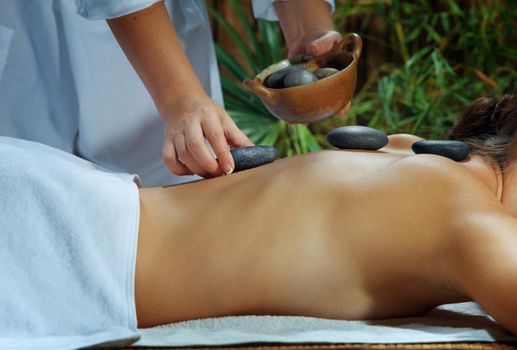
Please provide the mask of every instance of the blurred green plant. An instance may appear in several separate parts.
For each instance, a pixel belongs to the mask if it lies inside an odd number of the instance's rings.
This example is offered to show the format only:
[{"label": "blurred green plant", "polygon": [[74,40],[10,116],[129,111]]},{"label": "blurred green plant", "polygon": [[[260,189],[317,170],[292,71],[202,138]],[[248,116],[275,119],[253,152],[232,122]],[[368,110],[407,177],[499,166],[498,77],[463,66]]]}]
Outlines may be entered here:
[{"label": "blurred green plant", "polygon": [[256,144],[275,146],[281,157],[315,151],[321,148],[312,133],[306,125],[298,124],[291,125],[274,117],[266,108],[259,99],[244,89],[241,84],[242,80],[251,78],[268,66],[285,58],[285,52],[278,23],[257,19],[258,36],[243,9],[237,0],[231,0],[232,6],[244,30],[245,36],[241,37],[233,26],[223,17],[211,8],[208,9],[217,22],[228,34],[244,59],[249,67],[243,65],[216,43],[215,48],[218,61],[228,74],[221,74],[221,81],[224,94],[225,108],[240,129]]},{"label": "blurred green plant", "polygon": [[[271,115],[257,98],[242,89],[240,81],[253,76],[267,66],[285,57],[278,24],[261,20],[257,20],[257,34],[237,0],[230,1],[244,29],[245,37],[240,37],[236,30],[216,12],[211,10],[212,15],[231,37],[249,67],[243,66],[216,44],[218,62],[230,73],[222,76],[226,108],[239,126],[254,142],[276,146],[283,156],[313,151],[328,146],[323,135],[337,126],[358,124],[371,126],[389,133],[409,132],[426,138],[443,138],[467,103],[483,95],[500,96],[505,93],[515,92],[517,77],[517,22],[517,2],[500,0],[464,0],[416,1],[384,0],[367,1],[336,0],[335,25],[340,32],[355,31],[361,35],[366,47],[374,44],[387,50],[387,58],[370,71],[354,97],[351,110],[345,115],[307,126],[299,125],[288,126]],[[382,27],[383,37],[371,34],[373,27]],[[462,8],[459,3],[469,4]]]},{"label": "blurred green plant", "polygon": [[[459,114],[471,100],[484,95],[498,96],[515,91],[517,78],[517,58],[516,35],[517,3],[510,1],[470,1],[466,8],[461,8],[458,1],[446,0],[432,2],[420,0],[408,2],[399,0],[366,2],[362,1],[339,1],[335,17],[336,25],[342,28],[347,27],[347,20],[352,16],[360,17],[358,30],[366,42],[370,41],[387,48],[394,55],[390,62],[384,62],[371,72],[366,82],[354,98],[352,108],[345,118],[345,122],[365,124],[383,130],[388,133],[407,132],[428,138],[440,138],[445,136]],[[368,35],[369,30],[380,18],[388,34],[384,41]]]}]

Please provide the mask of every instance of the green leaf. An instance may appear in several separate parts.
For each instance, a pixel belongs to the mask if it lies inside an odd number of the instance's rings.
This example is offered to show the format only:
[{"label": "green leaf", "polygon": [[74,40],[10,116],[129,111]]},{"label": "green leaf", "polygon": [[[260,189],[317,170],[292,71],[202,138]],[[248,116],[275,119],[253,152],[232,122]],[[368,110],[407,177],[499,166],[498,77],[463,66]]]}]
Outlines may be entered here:
[{"label": "green leaf", "polygon": [[269,131],[265,136],[265,137],[260,140],[260,144],[269,146],[273,146],[277,141],[279,136],[280,130],[280,126],[278,122],[271,125]]},{"label": "green leaf", "polygon": [[250,23],[247,17],[242,8],[237,0],[231,0],[232,7],[236,12],[239,18],[241,24],[246,34],[247,39],[251,44],[254,55],[257,60],[257,64],[260,68],[265,63],[260,59],[264,57],[260,53],[260,48],[256,36]]},{"label": "green leaf", "polygon": [[394,127],[396,125],[392,115],[390,106],[395,92],[395,86],[394,82],[387,77],[384,77],[379,83],[378,87],[379,97],[381,101],[382,111],[383,116],[385,121],[387,122],[390,127]]},{"label": "green leaf", "polygon": [[246,91],[241,87],[241,85],[231,80],[224,76],[221,76],[221,80],[222,86],[224,91],[229,94],[237,100],[247,106],[255,110],[260,114],[270,114],[267,110],[257,97]]},{"label": "green leaf", "polygon": [[269,61],[265,63],[268,66],[279,61],[283,58],[282,56],[280,36],[280,31],[279,26],[277,22],[272,22],[262,19],[258,19],[258,26],[264,40],[264,45],[263,49],[269,53]]},{"label": "green leaf", "polygon": [[456,2],[456,0],[446,0],[447,4],[448,4],[452,14],[456,16],[464,16],[464,12],[462,10],[458,5]]},{"label": "green leaf", "polygon": [[209,12],[211,13],[217,22],[221,24],[221,25],[231,37],[234,44],[238,47],[240,52],[244,57],[246,61],[251,67],[254,72],[258,72],[259,68],[253,59],[253,56],[251,52],[244,42],[239,36],[236,30],[229,24],[227,20],[210,7],[208,7]]},{"label": "green leaf", "polygon": [[425,25],[424,23],[424,27],[430,37],[437,43],[441,43],[442,39],[442,38],[431,26],[426,23]]},{"label": "green leaf", "polygon": [[225,51],[221,47],[219,44],[215,44],[215,49],[217,58],[219,63],[229,70],[238,80],[242,80],[250,78],[249,74],[238,62]]}]

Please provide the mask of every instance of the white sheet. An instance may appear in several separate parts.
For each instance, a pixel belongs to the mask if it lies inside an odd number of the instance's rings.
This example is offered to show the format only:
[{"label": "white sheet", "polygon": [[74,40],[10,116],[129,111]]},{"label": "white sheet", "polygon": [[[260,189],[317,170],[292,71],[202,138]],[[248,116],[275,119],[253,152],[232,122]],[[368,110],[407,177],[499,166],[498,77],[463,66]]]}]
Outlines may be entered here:
[{"label": "white sheet", "polygon": [[482,342],[505,341],[517,341],[517,338],[504,330],[481,310],[476,303],[460,303],[441,306],[427,315],[419,317],[371,321],[342,321],[303,317],[247,316],[215,318],[184,322],[141,330],[142,337],[134,346],[209,346],[251,343],[397,343],[458,342],[471,341]]}]

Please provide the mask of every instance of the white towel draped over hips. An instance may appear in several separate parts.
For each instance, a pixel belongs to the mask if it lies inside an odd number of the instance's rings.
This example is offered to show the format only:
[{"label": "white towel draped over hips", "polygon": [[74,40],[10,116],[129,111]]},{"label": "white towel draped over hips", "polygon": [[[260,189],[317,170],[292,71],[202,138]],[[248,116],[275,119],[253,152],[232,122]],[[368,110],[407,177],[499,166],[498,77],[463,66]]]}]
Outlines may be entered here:
[{"label": "white towel draped over hips", "polygon": [[104,343],[127,344],[138,338],[136,314],[134,302],[134,278],[139,216],[139,196],[133,175],[112,173],[74,156],[41,144],[0,136],[0,349],[75,349]]}]

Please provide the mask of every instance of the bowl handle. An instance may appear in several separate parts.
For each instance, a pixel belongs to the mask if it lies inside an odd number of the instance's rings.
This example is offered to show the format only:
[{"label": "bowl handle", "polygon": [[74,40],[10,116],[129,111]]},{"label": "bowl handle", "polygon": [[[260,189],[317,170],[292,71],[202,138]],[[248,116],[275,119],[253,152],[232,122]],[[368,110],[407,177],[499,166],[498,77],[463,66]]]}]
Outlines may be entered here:
[{"label": "bowl handle", "polygon": [[242,83],[245,89],[251,92],[259,97],[263,98],[268,101],[272,102],[273,100],[273,93],[261,84],[255,80],[246,79]]},{"label": "bowl handle", "polygon": [[347,51],[348,53],[348,45],[352,43],[353,43],[353,49],[351,53],[355,60],[357,60],[360,56],[362,48],[362,40],[360,36],[355,33],[351,33],[347,35],[339,42],[338,46],[338,50],[341,51]]}]

